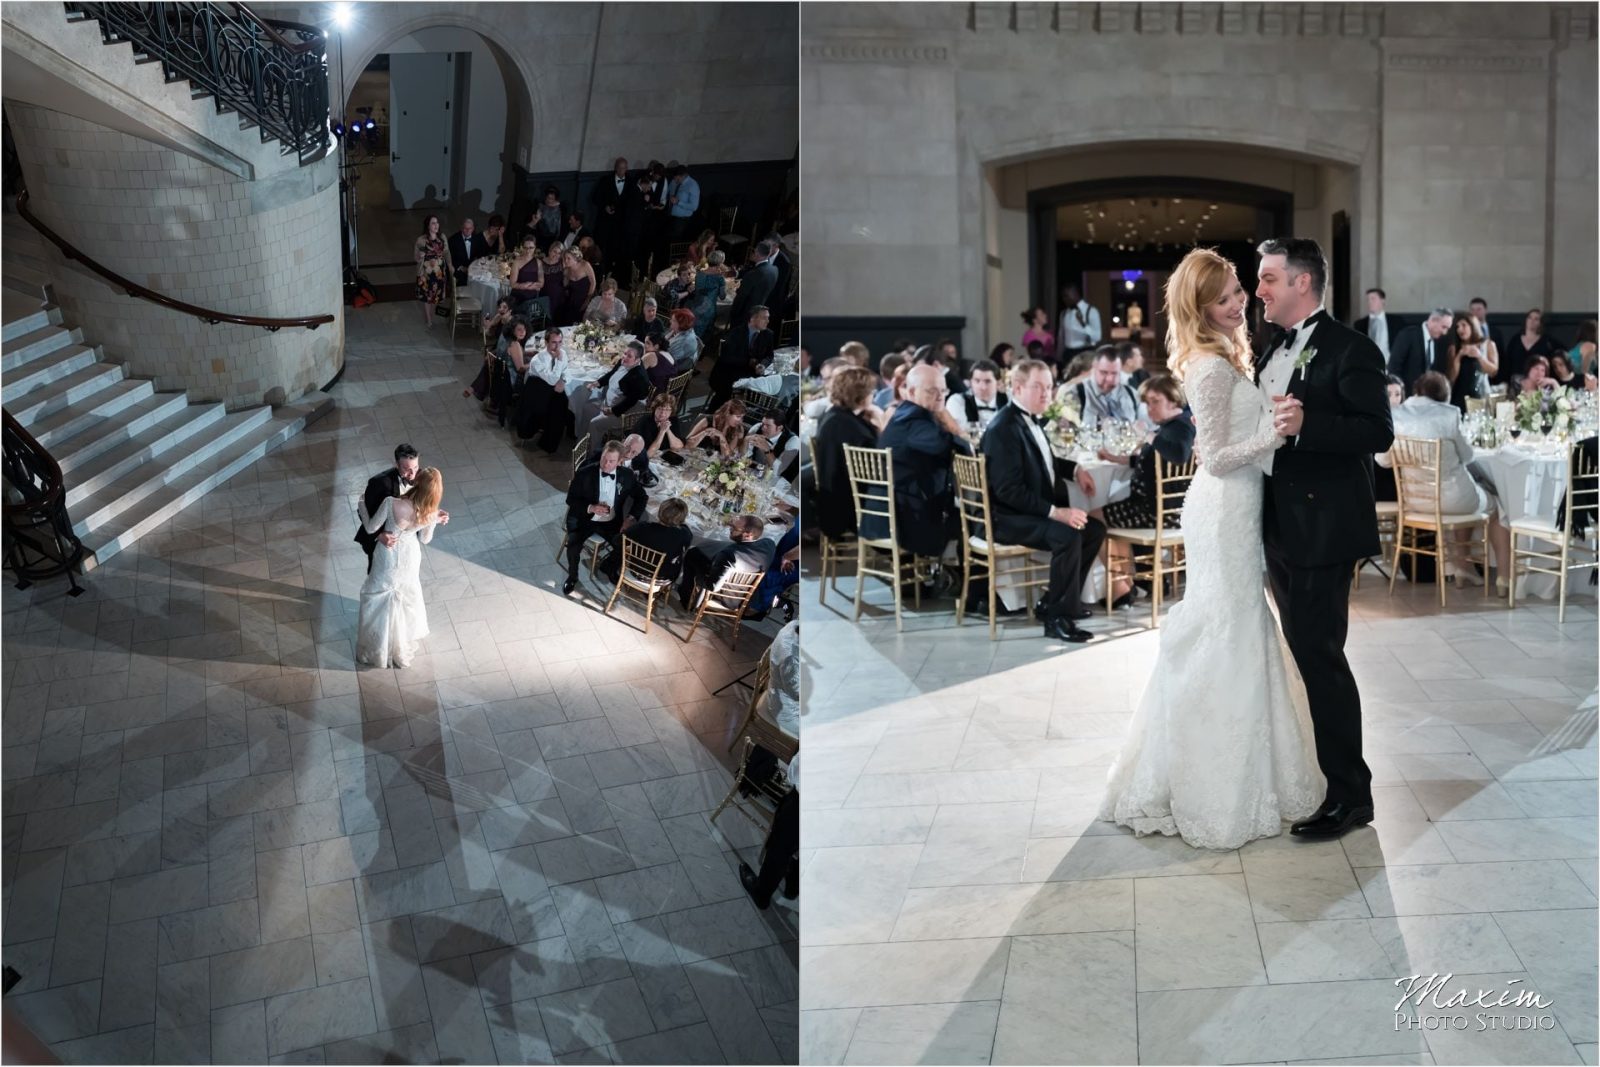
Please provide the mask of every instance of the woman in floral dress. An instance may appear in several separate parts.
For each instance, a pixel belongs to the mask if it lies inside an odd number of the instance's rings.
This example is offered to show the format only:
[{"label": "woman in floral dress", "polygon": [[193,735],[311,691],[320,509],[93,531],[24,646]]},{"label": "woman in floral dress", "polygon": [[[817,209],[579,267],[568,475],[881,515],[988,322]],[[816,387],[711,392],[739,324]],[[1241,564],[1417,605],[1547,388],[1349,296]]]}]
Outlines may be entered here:
[{"label": "woman in floral dress", "polygon": [[431,329],[435,315],[435,307],[446,300],[446,279],[445,274],[447,253],[446,244],[440,233],[440,223],[437,215],[431,215],[426,218],[424,234],[417,238],[414,248],[414,257],[417,264],[417,291],[419,300],[424,306],[425,325]]}]

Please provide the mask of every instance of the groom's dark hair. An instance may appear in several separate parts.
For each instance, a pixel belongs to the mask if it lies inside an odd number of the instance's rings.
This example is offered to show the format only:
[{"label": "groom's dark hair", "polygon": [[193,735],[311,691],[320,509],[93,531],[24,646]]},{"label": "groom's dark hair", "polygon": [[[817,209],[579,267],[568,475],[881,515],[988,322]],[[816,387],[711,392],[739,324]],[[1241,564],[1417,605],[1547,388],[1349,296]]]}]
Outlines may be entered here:
[{"label": "groom's dark hair", "polygon": [[416,448],[407,443],[401,443],[395,448],[394,455],[396,464],[405,459],[415,459],[419,457],[419,453]]},{"label": "groom's dark hair", "polygon": [[1285,255],[1287,269],[1291,277],[1300,274],[1310,274],[1312,294],[1320,298],[1325,292],[1327,276],[1327,260],[1320,247],[1314,240],[1290,238],[1286,239],[1270,239],[1261,243],[1256,250],[1260,256]]}]

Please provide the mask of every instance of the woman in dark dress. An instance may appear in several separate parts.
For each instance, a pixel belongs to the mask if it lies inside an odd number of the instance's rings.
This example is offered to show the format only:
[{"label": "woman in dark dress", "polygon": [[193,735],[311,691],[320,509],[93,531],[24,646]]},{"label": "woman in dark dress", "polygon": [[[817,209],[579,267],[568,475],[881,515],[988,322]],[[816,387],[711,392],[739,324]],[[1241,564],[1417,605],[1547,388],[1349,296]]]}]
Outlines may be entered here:
[{"label": "woman in dark dress", "polygon": [[1506,350],[1502,355],[1498,372],[1491,377],[1495,385],[1510,381],[1523,375],[1532,359],[1539,356],[1548,358],[1558,350],[1542,329],[1542,310],[1535,308],[1526,312],[1523,331],[1509,339]]},{"label": "woman in dark dress", "polygon": [[650,415],[639,425],[639,431],[647,443],[647,455],[654,457],[667,450],[682,450],[687,447],[684,439],[686,435],[680,421],[674,417],[677,406],[676,398],[668,394],[659,394],[651,401]]},{"label": "woman in dark dress", "polygon": [[[533,308],[544,301],[544,272],[534,238],[526,236],[519,246],[518,253],[511,266],[512,288],[510,296],[514,312],[519,315],[529,315]],[[548,310],[547,303],[542,309],[547,316]]]},{"label": "woman in dark dress", "polygon": [[583,259],[582,254],[575,249],[565,252],[563,272],[563,296],[558,310],[553,311],[556,325],[564,327],[576,325],[581,321],[590,296],[593,283],[592,270]]},{"label": "woman in dark dress", "polygon": [[552,243],[539,263],[541,282],[541,286],[538,292],[540,306],[546,322],[554,322],[555,317],[565,300],[564,247],[558,243]]},{"label": "woman in dark dress", "polygon": [[[1132,467],[1133,473],[1130,495],[1123,500],[1111,502],[1089,513],[1113,528],[1151,529],[1156,525],[1156,459],[1158,455],[1169,464],[1187,464],[1192,454],[1196,431],[1192,422],[1183,415],[1183,394],[1175,378],[1163,374],[1147,379],[1140,390],[1140,396],[1157,428],[1151,439],[1128,456],[1116,456],[1102,449],[1099,458]],[[1132,581],[1126,578],[1117,579],[1115,607],[1127,606],[1133,600]],[[1164,527],[1178,529],[1180,515],[1174,512],[1164,515]],[[1119,542],[1107,542],[1112,556],[1125,556],[1127,546]]]},{"label": "woman in dark dress", "polygon": [[[693,534],[685,524],[689,514],[687,502],[675,497],[660,503],[657,520],[640,523],[628,529],[626,536],[646,547],[666,554],[658,576],[662,579],[677,579],[681,572],[683,561],[693,539]],[[614,582],[618,579],[621,562],[620,539],[617,548],[602,558],[598,569]]]},{"label": "woman in dark dress", "polygon": [[505,297],[500,299],[494,312],[484,316],[484,330],[485,344],[483,364],[471,385],[463,391],[463,398],[475,398],[487,409],[493,374],[497,359],[503,357],[505,345],[513,318],[511,307],[511,298]]},{"label": "woman in dark dress", "polygon": [[640,338],[645,348],[645,353],[642,361],[652,388],[658,393],[664,393],[677,371],[671,351],[667,349],[661,336],[653,334],[645,334]]},{"label": "woman in dark dress", "polygon": [[521,390],[531,353],[527,351],[531,332],[526,319],[516,318],[504,332],[505,344],[502,353],[491,375],[489,413],[495,416],[502,427],[506,424],[508,414],[513,413],[517,395]]},{"label": "woman in dark dress", "polygon": [[1467,409],[1466,399],[1479,397],[1481,393],[1480,377],[1498,372],[1499,356],[1495,343],[1479,334],[1476,322],[1468,313],[1458,312],[1454,316],[1442,371],[1451,383],[1451,403],[1463,412]]},{"label": "woman in dark dress", "polygon": [[818,496],[818,527],[823,535],[835,540],[856,532],[856,513],[843,446],[876,447],[879,430],[867,413],[871,407],[876,376],[866,368],[846,367],[835,371],[828,387],[832,405],[820,418],[812,447],[812,457]]}]

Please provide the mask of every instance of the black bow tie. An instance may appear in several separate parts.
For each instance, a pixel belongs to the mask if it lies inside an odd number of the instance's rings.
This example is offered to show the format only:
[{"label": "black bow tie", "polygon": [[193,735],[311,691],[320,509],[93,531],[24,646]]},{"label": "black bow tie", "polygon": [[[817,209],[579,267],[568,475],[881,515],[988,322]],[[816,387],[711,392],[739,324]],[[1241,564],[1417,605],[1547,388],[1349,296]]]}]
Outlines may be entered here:
[{"label": "black bow tie", "polygon": [[1275,347],[1292,348],[1296,342],[1298,334],[1297,330],[1293,328],[1281,328],[1278,338],[1277,343]]},{"label": "black bow tie", "polygon": [[1035,425],[1042,429],[1048,425],[1048,420],[1042,415],[1034,415],[1030,416]]},{"label": "black bow tie", "polygon": [[601,480],[615,480],[615,473],[601,473],[600,476]]}]

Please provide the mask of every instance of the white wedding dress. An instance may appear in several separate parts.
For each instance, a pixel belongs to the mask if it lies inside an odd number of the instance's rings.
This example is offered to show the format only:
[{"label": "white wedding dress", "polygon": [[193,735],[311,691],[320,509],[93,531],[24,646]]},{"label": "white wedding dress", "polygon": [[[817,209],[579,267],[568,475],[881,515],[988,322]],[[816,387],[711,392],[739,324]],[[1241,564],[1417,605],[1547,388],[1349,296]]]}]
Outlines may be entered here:
[{"label": "white wedding dress", "polygon": [[1184,388],[1194,411],[1201,464],[1185,498],[1181,524],[1188,563],[1184,597],[1172,607],[1162,627],[1156,663],[1121,750],[1112,765],[1101,817],[1145,834],[1177,835],[1195,847],[1228,849],[1281,832],[1281,822],[1310,816],[1322,800],[1326,785],[1318,767],[1304,688],[1270,611],[1264,586],[1265,565],[1261,529],[1263,478],[1277,443],[1268,407],[1252,382],[1220,357],[1200,355],[1192,361]]},{"label": "white wedding dress", "polygon": [[430,633],[420,583],[421,544],[431,541],[436,522],[417,525],[415,508],[402,498],[387,497],[373,516],[362,515],[363,526],[369,534],[384,528],[398,537],[393,549],[379,543],[374,550],[371,567],[360,593],[356,662],[377,667],[407,667],[414,656],[419,642]]}]

